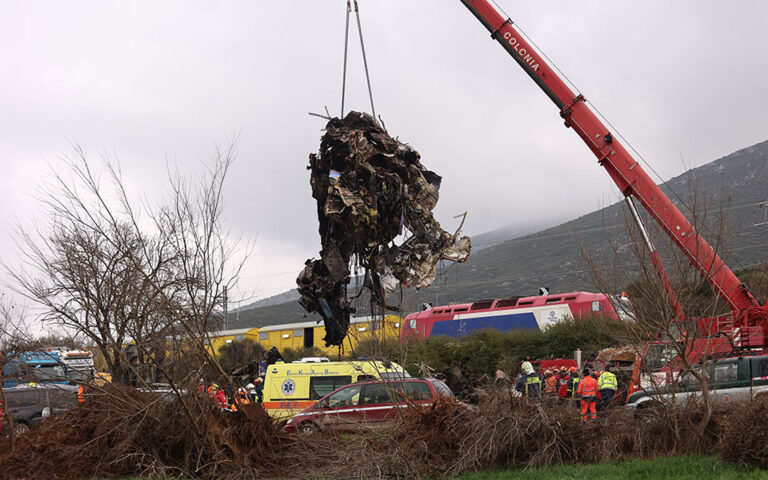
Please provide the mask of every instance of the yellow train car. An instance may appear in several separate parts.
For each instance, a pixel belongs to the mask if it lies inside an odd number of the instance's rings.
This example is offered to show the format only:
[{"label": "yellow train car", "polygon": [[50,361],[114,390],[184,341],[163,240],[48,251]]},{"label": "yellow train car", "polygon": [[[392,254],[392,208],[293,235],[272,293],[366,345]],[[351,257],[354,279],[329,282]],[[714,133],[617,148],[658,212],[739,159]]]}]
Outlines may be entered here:
[{"label": "yellow train car", "polygon": [[[274,346],[281,350],[288,348],[296,350],[315,347],[325,354],[331,354],[339,352],[337,347],[325,347],[322,339],[325,335],[324,324],[313,321],[296,323],[266,326],[258,328],[258,341],[266,350]],[[346,352],[355,350],[360,342],[373,338],[377,338],[381,340],[388,338],[399,338],[402,319],[399,315],[388,315],[383,318],[379,316],[373,316],[352,318],[348,334],[344,341],[343,350]]]},{"label": "yellow train car", "polygon": [[249,339],[258,344],[258,328],[244,328],[242,329],[237,329],[217,331],[209,333],[209,339],[206,339],[206,345],[212,350],[214,354],[218,354],[219,350],[225,345],[238,341]]}]

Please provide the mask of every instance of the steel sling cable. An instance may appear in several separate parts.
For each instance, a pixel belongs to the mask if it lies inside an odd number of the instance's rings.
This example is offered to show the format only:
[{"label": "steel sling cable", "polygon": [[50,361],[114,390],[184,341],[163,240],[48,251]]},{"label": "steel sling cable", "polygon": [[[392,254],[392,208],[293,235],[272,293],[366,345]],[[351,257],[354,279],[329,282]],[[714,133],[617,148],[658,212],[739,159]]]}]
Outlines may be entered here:
[{"label": "steel sling cable", "polygon": [[342,90],[341,107],[341,111],[340,118],[344,117],[345,94],[347,66],[348,48],[349,17],[351,10],[351,5],[349,0],[347,0],[346,24],[345,31],[344,54],[343,69]]},{"label": "steel sling cable", "polygon": [[376,116],[369,73],[364,45],[361,23],[359,13],[359,9],[357,0],[354,0],[354,5],[360,40],[362,54],[368,89],[371,106],[372,114],[375,120]]}]

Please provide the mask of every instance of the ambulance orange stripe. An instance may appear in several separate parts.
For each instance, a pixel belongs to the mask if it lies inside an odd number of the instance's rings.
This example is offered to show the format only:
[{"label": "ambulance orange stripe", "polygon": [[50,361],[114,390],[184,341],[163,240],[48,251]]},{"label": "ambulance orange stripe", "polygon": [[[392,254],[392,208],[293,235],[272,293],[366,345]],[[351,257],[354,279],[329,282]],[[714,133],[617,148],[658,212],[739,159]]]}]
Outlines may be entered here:
[{"label": "ambulance orange stripe", "polygon": [[273,401],[263,402],[263,406],[265,410],[302,410],[307,407],[315,404],[317,401],[291,401],[288,400],[284,401]]}]

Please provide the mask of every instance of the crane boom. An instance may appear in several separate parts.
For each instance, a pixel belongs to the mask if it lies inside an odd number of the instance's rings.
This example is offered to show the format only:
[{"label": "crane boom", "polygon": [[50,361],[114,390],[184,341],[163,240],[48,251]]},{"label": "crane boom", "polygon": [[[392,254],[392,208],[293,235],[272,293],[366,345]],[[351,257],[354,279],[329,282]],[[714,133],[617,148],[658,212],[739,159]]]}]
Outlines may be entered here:
[{"label": "crane boom", "polygon": [[[557,106],[566,126],[572,128],[587,145],[624,195],[635,197],[730,307],[736,317],[741,317],[740,313],[754,310],[761,305],[747,288],[727,266],[694,227],[648,175],[634,158],[588,106],[583,96],[572,91],[555,71],[521,34],[510,19],[506,19],[486,0],[460,0],[491,33],[491,37],[499,43]],[[759,315],[764,318],[764,311]]]}]

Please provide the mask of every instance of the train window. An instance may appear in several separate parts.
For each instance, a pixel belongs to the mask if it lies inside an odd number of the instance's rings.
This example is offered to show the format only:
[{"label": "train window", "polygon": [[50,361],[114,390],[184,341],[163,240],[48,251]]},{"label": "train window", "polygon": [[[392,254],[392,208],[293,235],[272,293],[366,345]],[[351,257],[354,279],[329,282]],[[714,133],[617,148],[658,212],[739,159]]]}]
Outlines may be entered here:
[{"label": "train window", "polygon": [[565,297],[564,300],[566,301],[575,300],[576,298],[576,296],[571,296],[569,297]]},{"label": "train window", "polygon": [[434,309],[433,314],[441,314],[445,312],[444,308],[439,310],[435,310]]},{"label": "train window", "polygon": [[517,304],[518,298],[510,298],[512,299],[508,299],[500,300],[497,304],[497,308],[513,307]]},{"label": "train window", "polygon": [[417,325],[417,321],[415,319],[411,319],[410,321],[409,319],[409,328],[412,329],[416,329]]},{"label": "train window", "polygon": [[469,310],[479,310],[492,308],[491,307],[493,303],[493,300],[490,300],[486,301],[482,301],[474,303],[472,305]]},{"label": "train window", "polygon": [[454,309],[454,313],[466,312],[469,309],[466,307],[461,307],[463,308],[458,308]]},{"label": "train window", "polygon": [[293,332],[294,337],[302,337],[303,335],[303,329],[295,329]]},{"label": "train window", "polygon": [[555,298],[550,298],[546,299],[546,304],[558,303],[561,301],[561,297],[553,297]]},{"label": "train window", "polygon": [[517,304],[518,306],[531,305],[533,304],[533,301],[522,301],[524,302],[520,302]]},{"label": "train window", "polygon": [[268,340],[268,336],[269,336],[268,332],[260,332],[259,335],[259,340]]},{"label": "train window", "polygon": [[593,301],[591,306],[591,310],[594,312],[597,312],[602,310],[602,305],[601,307],[600,301]]}]

